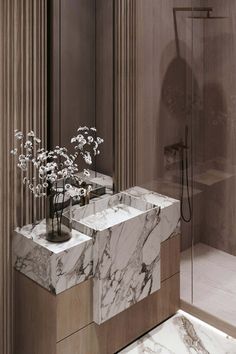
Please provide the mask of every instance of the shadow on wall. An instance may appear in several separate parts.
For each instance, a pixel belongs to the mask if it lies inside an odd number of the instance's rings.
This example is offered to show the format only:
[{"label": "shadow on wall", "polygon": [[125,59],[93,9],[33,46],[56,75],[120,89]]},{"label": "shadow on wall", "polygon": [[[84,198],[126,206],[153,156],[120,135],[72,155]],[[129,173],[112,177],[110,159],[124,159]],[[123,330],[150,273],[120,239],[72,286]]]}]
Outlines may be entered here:
[{"label": "shadow on wall", "polygon": [[[187,55],[190,59],[190,50],[185,43],[181,42],[180,41],[181,53],[186,53],[185,57],[180,55],[175,56],[168,65],[162,81],[161,96],[159,115],[159,128],[158,136],[160,157],[158,163],[158,170],[157,172],[158,178],[163,178],[165,174],[164,161],[164,148],[180,142],[182,140],[184,140],[185,128],[187,124],[191,128],[192,103],[194,102],[197,112],[201,111],[199,86],[193,70],[187,59]],[[168,52],[171,46],[175,46],[175,42],[166,48],[166,50],[163,55],[162,62],[168,57]]]},{"label": "shadow on wall", "polygon": [[[204,103],[204,116],[205,124],[203,132],[204,132],[205,157],[205,161],[214,160],[217,158],[227,158],[227,116],[228,118],[227,105],[224,89],[220,82],[210,82],[205,84],[203,89]],[[199,136],[195,136],[197,141],[201,139],[201,132],[197,132]]]}]

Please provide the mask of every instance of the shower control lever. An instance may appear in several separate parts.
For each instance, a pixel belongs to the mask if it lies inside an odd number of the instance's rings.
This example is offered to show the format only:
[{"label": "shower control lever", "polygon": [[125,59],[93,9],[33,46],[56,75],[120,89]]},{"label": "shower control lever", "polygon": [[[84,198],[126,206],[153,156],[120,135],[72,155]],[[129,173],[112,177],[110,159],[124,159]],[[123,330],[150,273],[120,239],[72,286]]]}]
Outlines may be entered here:
[{"label": "shower control lever", "polygon": [[189,147],[181,141],[181,142],[170,145],[165,147],[165,150],[168,151],[181,151],[189,149]]}]

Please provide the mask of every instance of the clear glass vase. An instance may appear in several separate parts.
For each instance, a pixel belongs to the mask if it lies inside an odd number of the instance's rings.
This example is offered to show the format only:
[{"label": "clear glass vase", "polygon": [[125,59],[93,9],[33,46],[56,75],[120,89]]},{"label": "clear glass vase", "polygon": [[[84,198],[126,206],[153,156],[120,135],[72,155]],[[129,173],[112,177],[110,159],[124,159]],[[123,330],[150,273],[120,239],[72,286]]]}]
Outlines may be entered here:
[{"label": "clear glass vase", "polygon": [[[51,189],[49,195],[47,196],[46,207],[47,208],[46,215],[46,239],[51,242],[63,242],[68,241],[71,237],[72,229],[71,216],[71,212],[72,200],[70,194],[66,191],[64,187],[55,187]],[[69,218],[65,218],[64,214],[66,211],[68,216],[69,214]]]}]

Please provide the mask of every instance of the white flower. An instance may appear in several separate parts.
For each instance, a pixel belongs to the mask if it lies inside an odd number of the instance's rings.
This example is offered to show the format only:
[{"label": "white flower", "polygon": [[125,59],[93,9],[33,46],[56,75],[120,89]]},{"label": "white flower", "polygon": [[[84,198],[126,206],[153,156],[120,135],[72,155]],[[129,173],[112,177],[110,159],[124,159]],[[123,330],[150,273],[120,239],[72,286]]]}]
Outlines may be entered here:
[{"label": "white flower", "polygon": [[35,135],[35,133],[31,130],[27,135],[27,136],[32,137],[36,136]]},{"label": "white flower", "polygon": [[73,163],[74,162],[68,159],[65,161],[65,166],[71,166]]},{"label": "white flower", "polygon": [[15,131],[15,135],[16,139],[21,140],[22,140],[24,136],[22,132],[20,131]]},{"label": "white flower", "polygon": [[82,153],[83,158],[86,163],[90,165],[92,164],[92,159],[90,154],[87,150],[85,153]]},{"label": "white flower", "polygon": [[35,136],[34,141],[39,144],[40,142],[41,144],[41,139],[40,139],[36,137]]},{"label": "white flower", "polygon": [[37,150],[37,153],[43,152],[45,149],[43,148],[41,148]]},{"label": "white flower", "polygon": [[97,143],[100,144],[104,142],[104,139],[103,139],[99,137],[97,137]]},{"label": "white flower", "polygon": [[26,177],[24,177],[23,180],[23,184],[25,184],[29,182],[28,178]]},{"label": "white flower", "polygon": [[47,175],[47,179],[50,183],[54,183],[57,179],[57,175],[54,173],[50,173],[52,174]]},{"label": "white flower", "polygon": [[41,184],[37,184],[36,188],[36,192],[40,192],[42,188],[42,185]]},{"label": "white flower", "polygon": [[10,152],[12,155],[16,155],[18,150],[19,149],[15,148],[10,151]]},{"label": "white flower", "polygon": [[83,172],[86,177],[89,177],[90,175],[90,173],[88,169],[84,169],[84,172]]},{"label": "white flower", "polygon": [[88,136],[87,139],[89,143],[92,143],[94,140],[95,139],[91,136]]},{"label": "white flower", "polygon": [[90,185],[88,185],[87,190],[87,194],[89,194],[91,192],[92,188],[92,186]]},{"label": "white flower", "polygon": [[27,140],[25,143],[24,148],[29,149],[31,149],[33,144],[32,143],[30,140]]},{"label": "white flower", "polygon": [[34,163],[33,163],[36,168],[38,168],[40,165],[40,163],[35,161]]},{"label": "white flower", "polygon": [[80,188],[78,191],[80,196],[86,196],[87,192],[85,188]]},{"label": "white flower", "polygon": [[79,131],[85,131],[90,129],[86,126],[82,126],[84,127],[80,127],[76,130]]}]

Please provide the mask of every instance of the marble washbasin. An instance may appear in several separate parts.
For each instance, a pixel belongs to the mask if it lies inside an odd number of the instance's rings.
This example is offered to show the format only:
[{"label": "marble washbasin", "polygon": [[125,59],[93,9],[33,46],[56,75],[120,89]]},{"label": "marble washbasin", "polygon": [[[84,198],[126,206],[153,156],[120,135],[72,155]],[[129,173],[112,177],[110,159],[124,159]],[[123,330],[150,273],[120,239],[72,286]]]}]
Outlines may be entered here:
[{"label": "marble washbasin", "polygon": [[135,197],[131,196],[126,193],[120,193],[115,195],[109,196],[103,199],[98,200],[87,205],[83,207],[73,208],[72,213],[73,227],[77,230],[91,237],[103,232],[104,231],[111,228],[116,225],[123,223],[131,219],[135,218],[144,213],[154,208],[158,209],[156,205],[139,199]]},{"label": "marble washbasin", "polygon": [[94,278],[93,297],[94,301],[93,312],[94,322],[100,324],[136,303],[152,293],[160,289],[160,233],[158,228],[160,211],[159,207],[148,202],[122,192],[118,194],[99,200],[80,208],[73,207],[72,214],[73,224],[73,228],[93,239],[93,274]]}]

